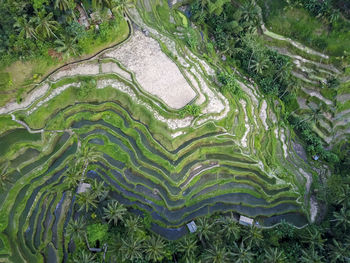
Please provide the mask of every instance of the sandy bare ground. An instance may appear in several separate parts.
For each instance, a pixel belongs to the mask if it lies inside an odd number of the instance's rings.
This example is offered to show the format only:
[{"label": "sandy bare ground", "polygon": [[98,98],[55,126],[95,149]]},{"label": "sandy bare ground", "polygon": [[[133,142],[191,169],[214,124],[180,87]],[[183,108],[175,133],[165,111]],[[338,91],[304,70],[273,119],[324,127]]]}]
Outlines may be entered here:
[{"label": "sandy bare ground", "polygon": [[265,130],[268,130],[268,126],[266,122],[267,116],[267,111],[266,113],[267,105],[267,104],[265,100],[263,100],[261,108],[259,113],[261,121],[262,121],[263,125],[265,128]]},{"label": "sandy bare ground", "polygon": [[241,99],[240,98],[240,102],[242,106],[245,116],[244,118],[245,122],[245,126],[246,130],[242,138],[241,139],[241,144],[243,147],[247,147],[248,146],[247,143],[247,137],[250,130],[249,122],[248,121],[248,117],[246,109],[246,104],[247,104],[245,100]]},{"label": "sandy bare ground", "polygon": [[134,73],[137,81],[145,91],[157,97],[163,101],[170,107],[175,109],[179,109],[187,105],[192,100],[195,98],[196,94],[187,82],[174,62],[162,52],[158,42],[150,37],[146,37],[143,33],[137,30],[128,42],[112,51],[105,53],[105,56],[114,58],[121,62],[123,66]]},{"label": "sandy bare ground", "polygon": [[346,93],[348,94],[344,94],[338,95],[336,99],[341,103],[345,103],[346,101],[350,100],[350,93]]},{"label": "sandy bare ground", "polygon": [[288,157],[288,153],[287,149],[288,149],[286,144],[286,140],[285,131],[282,127],[280,130],[280,137],[282,144],[283,151],[284,153],[284,157],[286,158]]},{"label": "sandy bare ground", "polygon": [[132,81],[131,75],[127,72],[120,68],[116,63],[110,62],[104,62],[106,63],[101,63],[101,69],[102,73],[115,73],[130,81]]},{"label": "sandy bare ground", "polygon": [[[203,113],[208,114],[208,113],[215,114],[207,117],[203,119],[197,121],[198,126],[199,125],[206,121],[210,119],[218,120],[224,118],[229,111],[229,104],[226,98],[225,99],[222,95],[212,91],[208,86],[203,78],[202,74],[210,75],[214,75],[215,71],[203,60],[192,54],[189,49],[185,48],[185,52],[184,56],[186,60],[179,54],[176,48],[176,44],[173,40],[166,36],[161,34],[156,30],[150,27],[143,22],[142,19],[136,9],[133,8],[128,10],[132,17],[134,22],[149,32],[155,37],[161,41],[173,55],[173,56],[178,58],[177,61],[182,67],[190,71],[199,81],[200,89],[198,92],[207,95],[208,99],[209,99],[208,104],[204,110],[203,108]],[[196,103],[198,104],[203,100],[200,94]],[[190,67],[192,66],[186,61],[193,61],[194,66]],[[198,66],[199,63],[204,68],[204,72],[202,72],[201,67]],[[194,87],[197,88],[198,87],[194,83]]]},{"label": "sandy bare ground", "polygon": [[[311,222],[314,222],[315,219],[317,214],[318,209],[316,199],[311,197],[309,202],[310,204],[310,212]],[[302,168],[299,168],[299,172],[306,178],[306,193],[309,193],[312,181],[312,177],[309,173],[305,172]]]}]

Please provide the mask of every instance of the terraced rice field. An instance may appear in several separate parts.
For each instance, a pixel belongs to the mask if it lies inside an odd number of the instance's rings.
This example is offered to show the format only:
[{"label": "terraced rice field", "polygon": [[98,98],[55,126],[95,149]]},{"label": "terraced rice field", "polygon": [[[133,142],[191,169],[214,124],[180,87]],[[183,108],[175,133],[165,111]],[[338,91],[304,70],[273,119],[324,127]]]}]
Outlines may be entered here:
[{"label": "terraced rice field", "polygon": [[[22,104],[12,103],[1,109],[1,118],[7,119],[8,127],[1,127],[0,144],[0,163],[8,163],[9,180],[0,194],[0,262],[61,262],[68,250],[68,242],[65,238],[65,228],[68,222],[77,215],[73,214],[76,194],[68,189],[65,172],[69,162],[84,146],[101,153],[101,157],[88,165],[86,179],[93,178],[104,181],[110,188],[111,195],[134,212],[151,217],[151,230],[170,239],[176,239],[188,232],[184,225],[198,216],[230,211],[254,218],[263,226],[272,226],[283,219],[300,228],[315,216],[315,210],[310,210],[308,193],[314,171],[294,151],[290,132],[281,124],[277,109],[269,106],[256,88],[237,75],[244,93],[240,98],[226,98],[220,93],[214,80],[215,70],[222,70],[220,64],[212,65],[183,45],[183,28],[179,25],[174,33],[163,27],[157,10],[146,11],[141,0],[137,8],[129,10],[131,30],[130,37],[123,43],[105,51],[86,61],[68,65],[49,76]],[[202,113],[197,117],[181,117],[178,110],[189,103],[199,105]],[[145,43],[145,52],[135,52],[135,56],[146,56],[133,65],[133,54],[126,52],[133,47],[141,48]],[[160,8],[165,8],[165,1]]]},{"label": "terraced rice field", "polygon": [[[308,48],[297,42],[269,31],[263,25],[264,35],[267,40],[267,44],[273,49],[280,53],[290,57],[293,61],[294,66],[293,73],[294,77],[300,82],[300,86],[297,91],[297,97],[298,109],[294,112],[305,119],[309,115],[319,111],[317,118],[313,125],[313,130],[321,137],[323,141],[329,148],[333,148],[334,146],[341,145],[349,139],[350,123],[350,87],[350,83],[349,72],[343,73],[342,67],[348,67],[343,65],[339,65],[335,66],[332,62],[330,57],[326,55]],[[338,78],[340,82],[339,86],[332,88],[327,87],[327,79]]]}]

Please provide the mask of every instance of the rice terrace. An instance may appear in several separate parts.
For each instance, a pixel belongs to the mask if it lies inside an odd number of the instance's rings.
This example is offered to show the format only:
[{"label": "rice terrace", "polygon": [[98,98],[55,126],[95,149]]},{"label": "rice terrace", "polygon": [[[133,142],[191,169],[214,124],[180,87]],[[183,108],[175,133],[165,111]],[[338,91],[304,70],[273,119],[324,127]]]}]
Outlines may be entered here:
[{"label": "rice terrace", "polygon": [[350,258],[350,135],[350,3],[339,0],[196,0],[186,1],[168,0],[82,0],[14,0],[0,1],[0,96],[0,262],[309,262],[349,262]]}]

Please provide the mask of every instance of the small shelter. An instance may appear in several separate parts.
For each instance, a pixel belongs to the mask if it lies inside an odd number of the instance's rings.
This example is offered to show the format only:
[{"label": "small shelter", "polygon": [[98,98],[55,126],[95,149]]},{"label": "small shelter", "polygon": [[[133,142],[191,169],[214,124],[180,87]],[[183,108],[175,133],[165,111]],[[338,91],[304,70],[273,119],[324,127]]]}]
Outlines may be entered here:
[{"label": "small shelter", "polygon": [[239,221],[240,224],[248,226],[253,225],[253,219],[251,218],[246,217],[241,215]]},{"label": "small shelter", "polygon": [[194,221],[191,221],[191,222],[187,224],[187,226],[190,232],[192,233],[196,232],[197,228],[197,227]]},{"label": "small shelter", "polygon": [[80,183],[77,190],[77,194],[88,191],[91,187],[91,185],[87,183]]}]

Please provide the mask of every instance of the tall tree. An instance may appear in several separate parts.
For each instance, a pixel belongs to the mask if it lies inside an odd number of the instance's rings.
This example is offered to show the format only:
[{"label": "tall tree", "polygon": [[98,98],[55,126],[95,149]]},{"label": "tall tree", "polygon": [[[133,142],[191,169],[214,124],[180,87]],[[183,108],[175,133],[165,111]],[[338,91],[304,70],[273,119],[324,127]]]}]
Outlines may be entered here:
[{"label": "tall tree", "polygon": [[72,160],[71,160],[68,165],[68,169],[65,172],[65,178],[64,182],[68,187],[70,189],[75,189],[78,185],[82,177],[82,171],[81,167],[77,166],[75,162]]},{"label": "tall tree", "polygon": [[255,73],[261,75],[263,74],[266,69],[268,69],[269,65],[269,61],[268,58],[262,55],[258,55],[260,56],[257,56],[253,59],[252,60],[251,64],[249,68],[251,70]]},{"label": "tall tree", "polygon": [[218,225],[219,223],[221,228],[219,231],[220,234],[224,236],[227,240],[234,241],[238,240],[240,237],[240,228],[234,218],[230,217],[220,217],[216,222]]},{"label": "tall tree", "polygon": [[210,238],[213,234],[213,228],[212,230],[213,224],[209,222],[208,218],[204,217],[200,217],[202,218],[198,218],[197,225],[197,230],[198,236],[204,247],[205,245],[205,240],[209,240]]},{"label": "tall tree", "polygon": [[124,206],[117,201],[115,200],[111,201],[113,202],[108,203],[107,208],[103,208],[104,212],[104,219],[108,220],[108,224],[109,223],[113,221],[114,225],[117,225],[119,221],[123,222],[124,220],[124,216],[127,210]]},{"label": "tall tree", "polygon": [[231,262],[230,258],[229,257],[229,253],[226,248],[225,246],[218,247],[220,246],[216,244],[207,249],[206,249],[203,255],[203,259],[204,263],[222,263]]},{"label": "tall tree", "polygon": [[312,249],[308,249],[310,250],[302,250],[302,253],[301,262],[308,263],[323,263],[324,261],[324,257],[318,254],[316,250]]},{"label": "tall tree", "polygon": [[325,241],[322,236],[322,233],[315,227],[310,227],[309,229],[308,227],[304,233],[302,242],[308,245],[311,249],[315,249],[317,248],[322,250],[323,249],[323,245]]},{"label": "tall tree", "polygon": [[334,218],[332,221],[336,221],[335,226],[339,227],[338,226],[342,227],[345,231],[350,228],[350,210],[349,208],[348,210],[346,206],[343,206],[340,210],[339,212],[334,212]]},{"label": "tall tree", "polygon": [[248,246],[254,246],[258,247],[262,244],[263,240],[262,229],[257,227],[253,225],[252,225],[246,230],[245,237],[242,239],[250,245]]},{"label": "tall tree", "polygon": [[96,255],[95,255],[90,252],[85,250],[82,250],[73,255],[73,262],[76,263],[95,263],[98,262],[94,259],[96,259]]},{"label": "tall tree", "polygon": [[27,16],[25,15],[21,17],[17,17],[14,26],[18,31],[20,36],[21,36],[27,39],[33,38],[37,39],[36,32],[33,23],[33,19],[27,19]]},{"label": "tall tree", "polygon": [[75,37],[71,37],[68,35],[61,36],[62,36],[58,39],[54,41],[56,51],[64,54],[64,56],[68,58],[69,57],[76,56],[80,54],[79,49],[77,43],[77,38]]},{"label": "tall tree", "polygon": [[261,9],[256,3],[254,0],[250,0],[248,1],[243,1],[245,2],[241,5],[240,10],[242,14],[241,16],[244,22],[246,22],[250,23],[254,26],[256,26],[260,25],[261,21]]},{"label": "tall tree", "polygon": [[182,253],[185,260],[186,261],[190,262],[194,262],[195,261],[198,250],[197,240],[192,236],[191,235],[187,235],[185,238],[177,243],[177,251],[181,252]]},{"label": "tall tree", "polygon": [[100,202],[106,198],[109,192],[105,185],[106,184],[102,181],[100,182],[96,180],[98,179],[94,179],[91,185],[91,192],[97,197]]},{"label": "tall tree", "polygon": [[120,16],[123,16],[125,12],[128,8],[131,8],[135,6],[135,0],[111,0],[111,5],[113,13],[114,13]]},{"label": "tall tree", "polygon": [[251,248],[248,244],[247,248],[242,241],[239,247],[235,241],[234,244],[234,248],[232,254],[233,258],[235,263],[248,263],[253,262],[254,255],[251,250]]},{"label": "tall tree", "polygon": [[35,18],[32,20],[35,22],[36,26],[35,30],[38,35],[38,36],[42,36],[44,38],[49,38],[53,36],[57,37],[54,32],[54,31],[58,29],[58,22],[53,19],[53,13],[49,13],[47,14],[45,10],[40,10],[42,11],[37,11],[36,14]]},{"label": "tall tree", "polygon": [[82,146],[78,154],[76,162],[76,165],[82,169],[82,177],[84,177],[87,168],[90,163],[97,162],[100,158],[102,154],[100,151],[99,153],[95,147],[91,147],[84,145],[86,146]]},{"label": "tall tree", "polygon": [[143,247],[142,245],[143,239],[136,238],[132,235],[130,235],[126,240],[122,239],[122,245],[119,250],[121,258],[122,258],[122,262],[136,262],[138,261],[142,262],[143,256]]},{"label": "tall tree", "polygon": [[78,217],[78,219],[76,220],[71,220],[68,224],[66,230],[66,235],[70,237],[71,240],[77,239],[81,241],[82,241],[85,235],[85,229],[86,225],[85,222],[82,217]]},{"label": "tall tree", "polygon": [[333,239],[333,243],[334,244],[330,245],[330,251],[329,255],[330,255],[331,262],[348,262],[346,261],[350,259],[350,244],[349,244],[345,242],[339,242],[335,239]]},{"label": "tall tree", "polygon": [[79,210],[80,211],[85,211],[86,213],[93,208],[97,208],[97,205],[96,196],[92,194],[90,190],[87,191],[83,192],[82,192],[77,195],[77,203],[80,205]]},{"label": "tall tree", "polygon": [[111,4],[112,0],[92,0],[92,6],[95,8],[101,8],[106,7],[110,8],[111,6]]},{"label": "tall tree", "polygon": [[144,235],[143,225],[141,220],[139,216],[129,216],[129,217],[125,219],[124,225],[127,230],[128,228],[129,233],[134,236],[139,237],[140,235],[140,237]]},{"label": "tall tree", "polygon": [[144,243],[144,247],[145,257],[148,263],[149,262],[161,262],[167,255],[167,251],[165,243],[161,238],[162,237],[158,236],[152,235],[152,236],[146,239]]},{"label": "tall tree", "polygon": [[75,2],[74,4],[74,0],[55,0],[54,8],[57,9],[59,8],[60,10],[65,11],[69,10],[74,8]]},{"label": "tall tree", "polygon": [[282,263],[286,262],[286,257],[284,254],[283,250],[279,250],[278,248],[267,247],[269,248],[265,249],[264,260],[265,263]]}]

